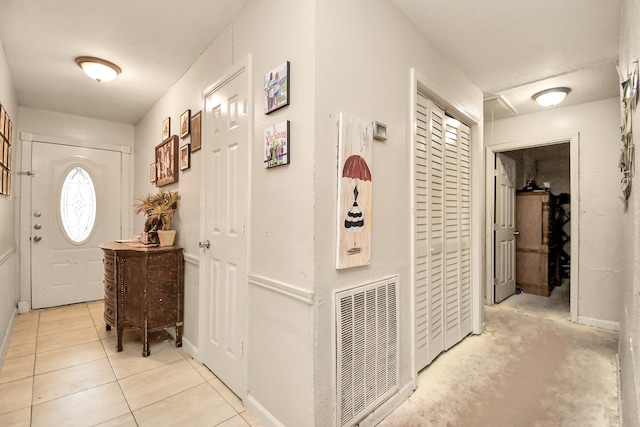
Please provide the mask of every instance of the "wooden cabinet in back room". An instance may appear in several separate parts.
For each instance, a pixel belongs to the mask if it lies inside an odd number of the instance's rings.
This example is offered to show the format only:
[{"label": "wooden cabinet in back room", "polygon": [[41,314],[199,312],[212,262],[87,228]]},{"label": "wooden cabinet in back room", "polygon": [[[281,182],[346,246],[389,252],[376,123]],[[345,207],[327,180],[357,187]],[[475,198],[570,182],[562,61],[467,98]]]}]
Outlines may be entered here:
[{"label": "wooden cabinet in back room", "polygon": [[554,196],[545,191],[532,191],[528,192],[519,192],[516,196],[516,228],[519,233],[516,239],[516,285],[524,292],[548,297],[556,281],[557,269],[557,250],[554,250],[554,245],[550,245],[549,237],[550,219],[552,215]]}]

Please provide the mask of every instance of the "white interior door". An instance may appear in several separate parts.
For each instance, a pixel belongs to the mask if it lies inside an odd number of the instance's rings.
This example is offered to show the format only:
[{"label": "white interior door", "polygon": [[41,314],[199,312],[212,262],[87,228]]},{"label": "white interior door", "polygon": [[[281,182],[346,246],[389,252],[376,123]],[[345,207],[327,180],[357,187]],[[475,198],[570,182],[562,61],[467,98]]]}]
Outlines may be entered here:
[{"label": "white interior door", "polygon": [[31,226],[31,280],[32,308],[41,308],[102,299],[104,295],[102,254],[98,244],[121,238],[121,152],[54,144],[34,142],[32,150],[32,169],[35,173],[32,179],[30,222]]},{"label": "white interior door", "polygon": [[516,237],[515,222],[516,215],[515,192],[515,160],[498,153],[496,157],[496,170],[495,237],[495,289],[494,293],[495,303],[499,303],[515,293],[516,287],[515,261],[516,257],[516,250],[515,241]]},{"label": "white interior door", "polygon": [[243,359],[245,330],[246,260],[246,247],[245,228],[248,209],[248,157],[249,153],[246,108],[248,85],[247,70],[241,71],[213,88],[211,92],[205,95],[204,141],[205,199],[203,216],[204,220],[205,237],[211,245],[204,252],[203,260],[204,272],[204,327],[205,333],[203,362],[241,398],[245,394],[245,368]]}]

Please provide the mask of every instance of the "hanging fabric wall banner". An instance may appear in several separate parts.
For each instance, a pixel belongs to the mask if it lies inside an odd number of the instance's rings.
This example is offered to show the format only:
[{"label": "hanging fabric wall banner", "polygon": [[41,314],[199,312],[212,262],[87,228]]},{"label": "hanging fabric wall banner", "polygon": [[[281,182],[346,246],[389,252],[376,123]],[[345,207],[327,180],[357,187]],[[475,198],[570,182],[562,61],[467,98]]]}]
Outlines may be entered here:
[{"label": "hanging fabric wall banner", "polygon": [[371,238],[372,160],[372,126],[370,121],[354,118],[341,112],[339,120],[338,210],[337,215],[337,242],[336,269],[342,269],[370,264]]}]

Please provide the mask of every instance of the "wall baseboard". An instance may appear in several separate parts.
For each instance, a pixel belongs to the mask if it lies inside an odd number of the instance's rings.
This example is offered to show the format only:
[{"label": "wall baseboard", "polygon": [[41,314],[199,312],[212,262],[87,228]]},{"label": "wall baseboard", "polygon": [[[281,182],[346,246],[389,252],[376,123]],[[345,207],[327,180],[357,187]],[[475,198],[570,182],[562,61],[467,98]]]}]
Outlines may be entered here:
[{"label": "wall baseboard", "polygon": [[614,331],[620,331],[620,326],[619,322],[615,322],[609,321],[590,318],[582,316],[578,316],[578,324],[586,325]]},{"label": "wall baseboard", "polygon": [[248,394],[244,403],[250,415],[258,421],[262,426],[269,427],[285,427],[283,423],[282,423],[265,408],[250,394]]},{"label": "wall baseboard", "polygon": [[17,308],[14,308],[9,324],[6,330],[0,346],[0,367],[3,365],[7,352],[9,346],[12,333],[14,327],[17,319],[18,313]]}]

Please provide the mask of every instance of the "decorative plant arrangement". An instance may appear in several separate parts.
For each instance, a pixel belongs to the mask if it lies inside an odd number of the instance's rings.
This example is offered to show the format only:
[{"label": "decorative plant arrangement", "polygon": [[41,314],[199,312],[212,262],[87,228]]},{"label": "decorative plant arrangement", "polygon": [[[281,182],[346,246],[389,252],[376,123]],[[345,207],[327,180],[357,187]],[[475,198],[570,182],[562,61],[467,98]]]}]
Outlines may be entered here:
[{"label": "decorative plant arrangement", "polygon": [[[172,246],[175,238],[175,230],[172,229],[172,220],[178,205],[180,197],[177,191],[171,192],[162,192],[155,194],[148,194],[135,205],[135,212],[145,214],[147,218],[145,222],[143,235],[141,241],[146,244],[160,244],[160,246]],[[168,240],[164,239],[168,236]]]}]

